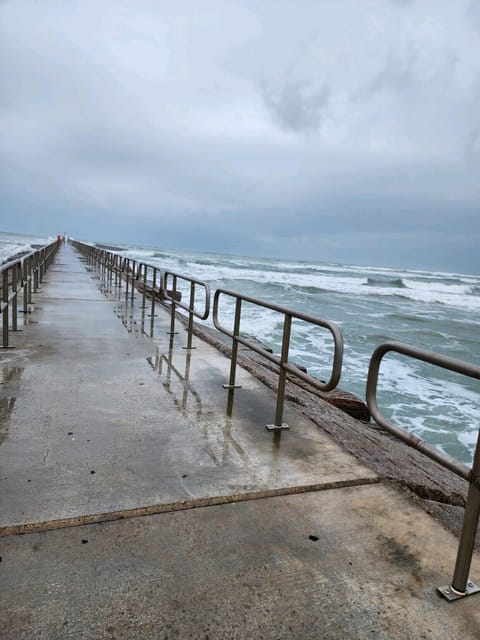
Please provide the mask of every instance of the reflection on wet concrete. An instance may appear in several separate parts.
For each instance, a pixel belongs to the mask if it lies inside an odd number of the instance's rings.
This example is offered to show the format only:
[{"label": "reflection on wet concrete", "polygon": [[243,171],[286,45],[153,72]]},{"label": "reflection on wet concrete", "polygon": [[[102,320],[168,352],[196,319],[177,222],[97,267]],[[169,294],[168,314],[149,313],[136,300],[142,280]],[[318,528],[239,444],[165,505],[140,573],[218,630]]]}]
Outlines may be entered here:
[{"label": "reflection on wet concrete", "polygon": [[[229,358],[199,339],[194,353],[182,349],[187,331],[178,323],[178,336],[167,336],[171,316],[163,305],[156,306],[155,342],[139,334],[129,334],[114,315],[113,308],[140,326],[139,297],[132,313],[123,300],[111,301],[100,295],[89,275],[83,273],[80,279],[76,264],[71,276],[59,280],[60,287],[48,289],[42,325],[31,331],[26,345],[44,345],[30,358],[28,349],[0,365],[11,366],[29,363],[19,382],[19,371],[6,371],[7,384],[0,384],[6,415],[10,410],[9,437],[0,448],[2,514],[0,520],[0,533],[32,531],[29,525],[45,527],[104,521],[119,514],[144,515],[188,508],[334,486],[374,477],[354,462],[298,412],[291,422],[293,429],[278,436],[264,428],[274,410],[275,394],[240,367],[237,375],[242,388],[230,393],[222,388],[229,369]],[[79,280],[78,289],[70,288],[73,279]],[[60,388],[70,389],[72,393],[58,394]]]},{"label": "reflection on wet concrete", "polygon": [[[219,420],[218,407],[206,406],[200,394],[190,380],[193,352],[180,346],[175,341],[176,332],[172,334],[172,325],[170,317],[170,332],[164,324],[167,317],[156,312],[156,304],[149,296],[135,295],[135,303],[131,297],[131,284],[127,293],[124,280],[121,286],[113,283],[111,279],[103,275],[99,287],[109,301],[114,302],[113,309],[115,314],[129,333],[138,337],[145,336],[153,339],[155,335],[162,336],[162,344],[157,344],[155,354],[147,359],[149,364],[162,380],[162,386],[171,398],[173,405],[187,421],[190,428],[198,432],[202,437],[206,451],[215,465],[222,466],[228,463],[237,463],[242,467],[249,466],[252,477],[256,479],[256,463],[250,459],[245,450],[234,435],[236,421],[234,417],[235,403],[235,390],[231,388],[226,395],[226,404],[224,418]],[[273,440],[272,445],[274,458],[280,457],[281,433],[272,431]],[[249,412],[256,413],[255,399],[253,397]],[[165,332],[169,340],[164,343]],[[277,473],[271,468],[269,475]]]},{"label": "reflection on wet concrete", "polygon": [[0,399],[0,445],[6,440],[8,433],[9,418],[14,407],[16,401],[16,397],[5,397]]},{"label": "reflection on wet concrete", "polygon": [[274,430],[274,434],[273,443],[274,447],[273,448],[275,453],[279,454],[278,453],[280,449],[281,437],[281,433],[283,433],[279,430]]},{"label": "reflection on wet concrete", "polygon": [[231,418],[233,413],[234,395],[234,389],[229,389],[228,391],[227,398],[227,402],[226,415],[230,418]]},{"label": "reflection on wet concrete", "polygon": [[[33,312],[33,306],[29,306],[28,310],[27,312],[23,314],[22,319],[23,317],[23,327],[28,326],[34,324],[38,324],[38,321],[33,320],[31,315]],[[37,309],[39,308],[38,306]]]},{"label": "reflection on wet concrete", "polygon": [[132,309],[121,304],[114,308],[115,315],[119,318],[123,325],[126,329],[128,333],[131,333],[136,335],[140,335],[144,333],[144,330],[142,324],[138,324],[135,314]]},{"label": "reflection on wet concrete", "polygon": [[113,310],[129,333],[136,335],[145,335],[153,339],[155,331],[155,303],[148,294],[145,296],[136,289],[132,298],[132,286],[131,282],[126,286],[125,280],[119,278],[107,271],[103,271],[96,275],[96,279],[99,279],[98,289],[109,301],[117,303]]},{"label": "reflection on wet concrete", "polygon": [[[159,347],[157,347],[157,352],[154,358],[146,358],[150,365],[159,375],[165,377],[164,388],[171,396],[176,406],[186,413],[188,399],[189,395],[193,396],[196,404],[195,412],[198,419],[202,414],[202,404],[200,396],[189,383],[191,353],[186,353],[185,365],[183,373],[173,365],[173,336],[171,336],[168,356],[160,353]],[[178,380],[181,384],[183,388],[181,401],[176,395],[174,391],[171,387],[172,381],[172,373],[174,376],[174,380]]]},{"label": "reflection on wet concrete", "polygon": [[21,367],[2,367],[2,379],[1,384],[7,384],[11,382],[19,381],[25,368]]},{"label": "reflection on wet concrete", "polygon": [[25,368],[19,367],[4,367],[2,370],[2,378],[0,382],[0,445],[4,442],[8,435],[9,421],[16,402],[18,383]]},{"label": "reflection on wet concrete", "polygon": [[[245,462],[248,458],[245,451],[232,434],[233,421],[234,391],[230,390],[228,394],[225,418],[223,425],[218,424],[217,412],[203,409],[201,396],[189,381],[192,353],[185,352],[185,362],[183,371],[173,364],[174,342],[174,336],[170,336],[168,354],[163,354],[158,346],[154,357],[147,358],[148,363],[158,375],[164,378],[163,386],[172,399],[174,404],[184,417],[189,418],[188,423],[202,435],[207,453],[215,464],[223,465],[232,459],[232,451]],[[193,405],[189,402],[189,398],[193,398]],[[177,385],[179,390],[174,390]]]},{"label": "reflection on wet concrete", "polygon": [[158,316],[155,313],[155,303],[148,294],[144,295],[136,289],[132,298],[132,285],[130,281],[127,287],[124,279],[118,278],[108,271],[97,271],[93,268],[87,268],[87,271],[92,271],[96,273],[90,277],[99,280],[98,289],[109,301],[117,303],[114,308],[114,312],[128,332],[137,336],[145,335],[153,339],[155,332],[155,320]]},{"label": "reflection on wet concrete", "polygon": [[[162,379],[162,385],[171,398],[173,405],[187,420],[190,427],[200,433],[204,441],[205,450],[216,465],[223,465],[236,460],[243,467],[246,463],[250,468],[250,473],[256,478],[255,465],[233,434],[235,426],[234,410],[235,404],[235,389],[229,389],[226,398],[225,419],[219,423],[218,410],[203,406],[201,395],[190,381],[190,374],[193,351],[184,348],[175,343],[176,332],[172,333],[171,321],[169,332],[167,329],[168,343],[157,345],[155,355],[146,359],[152,368]],[[138,304],[133,304],[130,295],[127,296],[124,288],[114,287],[104,279],[103,291],[111,301],[115,301],[114,312],[128,332],[136,336],[144,335],[153,338],[165,333],[158,324],[159,316],[155,311],[155,304],[143,303],[143,297],[138,298]],[[272,450],[273,460],[280,460],[281,431],[272,431]],[[257,399],[251,397],[250,410],[253,414],[257,413],[255,404]],[[271,481],[278,473],[272,464],[269,474]],[[179,362],[183,362],[183,366],[179,366]],[[261,407],[257,415],[261,414]]]}]

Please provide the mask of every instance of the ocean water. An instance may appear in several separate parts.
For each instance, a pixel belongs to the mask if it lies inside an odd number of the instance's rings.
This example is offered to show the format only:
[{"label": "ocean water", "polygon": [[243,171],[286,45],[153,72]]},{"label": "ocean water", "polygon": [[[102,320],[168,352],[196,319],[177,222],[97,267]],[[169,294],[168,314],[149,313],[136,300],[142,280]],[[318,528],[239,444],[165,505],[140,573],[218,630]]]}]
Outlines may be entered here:
[{"label": "ocean water", "polygon": [[[157,247],[124,246],[126,256],[172,271],[206,281],[212,289],[225,288],[281,305],[337,323],[341,328],[345,341],[344,363],[340,386],[364,399],[369,360],[375,347],[387,340],[401,341],[478,365],[480,361],[480,275],[472,275],[313,262],[288,261],[221,254],[170,251]],[[471,463],[480,425],[480,382],[400,355],[388,354],[382,362],[378,390],[379,405],[385,415],[404,428],[467,464]],[[322,379],[330,377],[333,346],[329,331],[305,323],[293,321],[290,359],[307,368],[309,374]],[[255,337],[279,354],[284,323],[280,314],[253,305],[243,304],[241,333]],[[42,239],[0,234],[0,257],[17,243],[38,242]],[[233,328],[234,300],[222,296],[220,321],[226,328]]]},{"label": "ocean water", "polygon": [[[129,257],[207,282],[212,289],[225,288],[281,305],[337,323],[341,328],[345,341],[344,363],[340,387],[364,398],[369,361],[374,348],[386,340],[401,341],[475,364],[480,364],[480,276],[314,262],[288,261],[209,253],[171,252],[160,248],[126,247]],[[471,463],[480,425],[480,382],[400,355],[387,354],[382,362],[378,390],[379,405],[386,416],[404,428],[467,464]],[[325,329],[293,321],[291,359],[307,368],[309,374],[324,380],[330,377],[333,348],[330,333]],[[256,338],[279,354],[282,338],[283,322],[281,314],[245,303],[242,307],[241,332]],[[220,323],[229,329],[233,327],[234,307],[232,298],[221,297]]]},{"label": "ocean water", "polygon": [[0,232],[0,264],[4,261],[18,253],[26,251],[31,251],[31,244],[46,244],[56,239],[52,236],[41,236],[18,234]]}]

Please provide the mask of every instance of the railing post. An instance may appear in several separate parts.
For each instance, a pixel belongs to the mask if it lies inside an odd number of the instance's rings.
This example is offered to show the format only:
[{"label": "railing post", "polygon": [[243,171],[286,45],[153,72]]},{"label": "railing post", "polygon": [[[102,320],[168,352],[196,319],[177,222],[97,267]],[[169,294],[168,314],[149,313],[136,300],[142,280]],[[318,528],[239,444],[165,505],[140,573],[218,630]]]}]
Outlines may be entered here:
[{"label": "railing post", "polygon": [[116,255],[115,258],[114,262],[115,268],[115,287],[121,288],[121,275],[120,270],[121,260],[120,256]]},{"label": "railing post", "polygon": [[38,288],[39,282],[39,253],[35,251],[34,255],[33,264],[34,288],[33,286],[34,292],[35,293],[36,293]]},{"label": "railing post", "polygon": [[125,293],[125,301],[129,300],[128,299],[129,291],[129,284],[128,271],[130,267],[130,262],[128,258],[125,258],[124,261],[123,265],[123,269],[125,273],[126,290]]},{"label": "railing post", "polygon": [[[177,276],[173,273],[173,284],[172,297],[171,310],[170,331],[166,333],[170,335],[175,335],[175,312],[176,306],[175,302],[177,293]],[[166,281],[164,284],[166,285]]]},{"label": "railing post", "polygon": [[42,248],[40,251],[39,259],[40,261],[40,272],[39,276],[40,282],[42,282],[44,277],[45,269],[45,250]]},{"label": "railing post", "polygon": [[29,257],[28,259],[27,257],[28,265],[28,280],[27,278],[28,286],[28,299],[27,301],[29,305],[32,304],[32,289],[33,267],[33,257]]},{"label": "railing post", "polygon": [[18,329],[17,325],[18,307],[17,295],[18,283],[18,270],[20,266],[20,261],[13,266],[12,271],[12,284],[11,282],[12,290],[12,331],[17,331]]},{"label": "railing post", "polygon": [[282,348],[280,362],[279,377],[277,393],[277,400],[275,420],[275,424],[267,424],[266,428],[270,430],[284,430],[289,428],[288,424],[283,423],[283,412],[285,395],[286,375],[286,369],[284,368],[284,364],[288,363],[288,359],[290,342],[292,317],[290,314],[285,314],[284,319],[284,325],[282,343]]},{"label": "railing post", "polygon": [[112,255],[111,253],[109,262],[110,278],[110,287],[112,290],[116,283],[114,280],[116,257],[113,253]]},{"label": "railing post", "polygon": [[21,276],[23,288],[23,314],[27,314],[28,312],[28,259],[26,259],[22,262],[21,267],[22,271]]},{"label": "railing post", "polygon": [[152,339],[154,335],[155,317],[156,290],[157,269],[156,267],[153,267],[153,275],[151,293],[151,311],[149,315],[150,319],[150,336]]},{"label": "railing post", "polygon": [[473,555],[480,514],[480,470],[480,430],[479,432],[474,457],[463,522],[453,577],[451,585],[437,588],[440,594],[450,601],[458,599],[465,596],[480,592],[480,587],[468,579]]},{"label": "railing post", "polygon": [[107,279],[108,284],[108,288],[110,292],[111,292],[113,284],[113,268],[112,254],[109,254],[108,259],[107,265],[108,271],[108,281]]},{"label": "railing post", "polygon": [[189,315],[187,345],[183,349],[193,349],[196,347],[192,347],[193,322],[193,315],[195,296],[195,283],[191,281],[190,288]]},{"label": "railing post", "polygon": [[242,302],[240,298],[236,298],[235,316],[234,323],[231,357],[231,365],[230,370],[229,383],[222,386],[227,389],[241,388],[241,385],[236,385],[235,383],[238,352],[238,342],[237,338],[239,334],[240,328],[241,310]]},{"label": "railing post", "polygon": [[4,305],[2,313],[3,345],[2,343],[3,348],[7,348],[9,345],[9,326],[8,303],[8,272],[6,269],[3,273],[2,292],[2,304]]},{"label": "railing post", "polygon": [[150,316],[152,319],[152,323],[155,316],[156,293],[157,269],[156,266],[155,268],[154,266],[153,271],[152,289],[151,302],[151,312]]},{"label": "railing post", "polygon": [[147,281],[148,265],[144,263],[142,266],[143,266],[143,286],[142,299],[142,303],[141,307],[142,309],[146,309],[146,295]]},{"label": "railing post", "polygon": [[136,273],[136,262],[137,261],[133,260],[132,264],[132,268],[131,275],[132,273],[131,288],[131,304],[133,304],[134,300],[135,285]]}]

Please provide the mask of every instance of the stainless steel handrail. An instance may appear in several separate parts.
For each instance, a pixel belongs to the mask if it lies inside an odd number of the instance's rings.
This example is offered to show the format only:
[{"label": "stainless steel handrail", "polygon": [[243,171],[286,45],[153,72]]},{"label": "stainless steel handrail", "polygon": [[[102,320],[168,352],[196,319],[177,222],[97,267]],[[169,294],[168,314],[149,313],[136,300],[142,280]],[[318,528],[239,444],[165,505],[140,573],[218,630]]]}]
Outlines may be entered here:
[{"label": "stainless steel handrail", "polygon": [[[216,329],[233,340],[229,384],[223,387],[234,389],[239,343],[245,346],[279,367],[275,424],[266,426],[275,429],[286,427],[282,422],[287,372],[294,375],[319,390],[327,391],[335,388],[340,380],[343,356],[343,339],[340,329],[336,324],[281,306],[225,289],[217,289],[214,296],[213,311],[213,322]],[[480,588],[468,579],[480,512],[480,432],[471,468],[443,453],[406,431],[383,416],[378,406],[376,395],[381,359],[389,352],[396,352],[480,380],[480,370],[477,366],[398,342],[388,342],[379,346],[372,355],[368,372],[366,396],[371,415],[378,424],[408,444],[469,482],[465,514],[452,583],[444,587],[438,587],[439,592],[450,601],[480,591]],[[131,298],[135,287],[143,286],[143,303],[144,309],[147,287],[152,295],[152,319],[157,294],[171,303],[171,334],[174,333],[175,310],[177,305],[189,313],[189,343],[186,348],[191,348],[192,325],[194,316],[204,320],[208,317],[210,308],[210,290],[207,283],[172,272],[166,272],[163,277],[161,270],[148,264],[135,262],[106,250],[75,242],[76,246],[87,256],[91,263],[109,272],[110,283],[115,273],[115,284],[121,286],[123,277],[126,282],[126,298],[129,292],[129,278],[132,285]],[[334,340],[334,353],[330,378],[327,382],[322,382],[303,372],[299,367],[288,361],[292,323],[293,318],[328,329]],[[281,357],[277,357],[254,342],[240,335],[242,302],[254,304],[284,315]],[[235,316],[233,331],[222,326],[218,319],[221,295],[235,298]],[[190,283],[190,297],[188,305],[180,302],[177,296],[177,282],[179,278]],[[205,288],[205,308],[203,314],[195,309],[195,289],[197,285]],[[148,269],[153,269],[153,286],[148,279]],[[169,277],[173,279],[173,288],[167,291],[167,284]],[[160,273],[160,284],[157,290],[157,273]]]},{"label": "stainless steel handrail", "polygon": [[[125,297],[133,302],[135,289],[142,291],[142,308],[146,308],[146,300],[147,292],[151,293],[151,317],[155,317],[155,306],[157,297],[163,301],[171,303],[170,335],[175,333],[175,318],[176,308],[179,307],[188,313],[187,345],[185,349],[193,349],[192,343],[193,331],[193,318],[196,317],[201,320],[207,319],[210,313],[210,287],[206,282],[170,271],[163,273],[161,269],[147,263],[137,261],[125,256],[120,256],[103,248],[93,246],[77,241],[72,241],[73,245],[86,256],[89,263],[105,272],[107,270],[109,282],[113,283],[113,273],[115,277],[115,286],[122,287],[122,281],[125,281]],[[190,289],[188,304],[183,304],[179,298],[177,287],[178,279],[189,283]],[[196,287],[201,287],[205,293],[205,302],[203,310],[198,311],[195,307]],[[152,270],[152,280],[148,280],[148,270]],[[168,285],[169,277],[173,280],[171,290]],[[157,288],[157,275],[159,282]]]},{"label": "stainless steel handrail", "polygon": [[441,452],[414,435],[409,433],[383,416],[379,408],[376,395],[380,366],[383,357],[390,351],[480,380],[480,367],[475,365],[399,342],[388,341],[376,348],[371,358],[368,372],[366,394],[367,405],[376,423],[409,445],[413,447],[469,482],[469,487],[463,524],[452,583],[447,586],[438,587],[438,591],[450,601],[470,594],[480,592],[480,588],[468,579],[470,569],[480,513],[480,430],[478,436],[472,469],[450,456]]},{"label": "stainless steel handrail", "polygon": [[[206,320],[210,313],[210,287],[206,282],[170,271],[164,272],[163,291],[163,297],[171,302],[171,327],[170,332],[174,334],[175,316],[175,309],[177,306],[188,312],[189,321],[188,322],[188,331],[187,344],[185,348],[192,349],[193,321],[194,316],[201,320]],[[177,297],[177,287],[178,279],[190,283],[189,296],[189,300],[188,305],[182,303]],[[204,290],[205,300],[203,312],[195,310],[195,295],[197,286]],[[172,277],[172,289],[169,290],[168,285],[169,277]]]},{"label": "stainless steel handrail", "polygon": [[[109,285],[121,288],[125,281],[125,298],[133,301],[135,289],[141,290],[144,308],[148,291],[152,294],[152,315],[154,311],[156,293],[161,297],[163,290],[163,278],[161,268],[123,256],[103,248],[77,241],[71,240],[72,245],[87,257],[87,263],[100,270],[103,275],[107,274]],[[153,273],[153,280],[149,282],[147,274],[150,268]],[[159,286],[157,286],[157,274],[159,274]]]},{"label": "stainless steel handrail", "polygon": [[[224,385],[225,388],[235,388],[236,367],[239,343],[254,351],[280,367],[277,391],[277,402],[275,420],[274,425],[267,425],[267,428],[280,429],[289,427],[283,423],[283,409],[285,393],[286,376],[287,372],[303,380],[318,390],[327,391],[334,389],[340,381],[343,357],[343,338],[340,328],[334,323],[284,307],[226,289],[217,289],[214,296],[213,313],[213,322],[216,329],[233,340],[232,348],[230,376],[228,385]],[[298,319],[317,326],[328,329],[332,335],[334,343],[334,352],[331,375],[327,382],[321,381],[307,374],[298,367],[288,361],[292,319]],[[267,350],[240,335],[240,328],[242,301],[278,312],[284,316],[283,334],[281,356],[277,357]],[[220,299],[222,295],[235,298],[235,315],[233,331],[228,330],[220,324],[218,317]]]},{"label": "stainless steel handrail", "polygon": [[[32,301],[32,290],[37,291],[39,283],[43,281],[44,276],[53,259],[58,247],[56,241],[31,252],[24,256],[9,261],[0,266],[0,277],[2,290],[1,294],[0,313],[2,320],[2,343],[1,348],[9,348],[9,333],[18,331],[18,301],[19,295],[23,290],[23,308],[20,312],[26,314],[30,312],[28,308]],[[11,329],[9,325],[9,314],[11,318]]]}]

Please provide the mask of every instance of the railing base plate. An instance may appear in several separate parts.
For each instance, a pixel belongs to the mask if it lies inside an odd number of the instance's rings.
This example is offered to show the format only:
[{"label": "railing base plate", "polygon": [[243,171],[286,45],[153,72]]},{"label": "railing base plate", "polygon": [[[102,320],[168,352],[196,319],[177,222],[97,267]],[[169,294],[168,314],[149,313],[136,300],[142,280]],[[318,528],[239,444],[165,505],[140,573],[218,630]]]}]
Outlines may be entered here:
[{"label": "railing base plate", "polygon": [[466,590],[463,594],[456,591],[449,585],[438,587],[437,586],[437,590],[440,595],[449,601],[454,601],[476,593],[480,593],[480,586],[476,585],[476,584],[469,580],[467,584]]},{"label": "railing base plate", "polygon": [[230,390],[234,389],[238,389],[242,388],[241,385],[234,385],[224,384],[222,385],[224,389],[228,389]]},{"label": "railing base plate", "polygon": [[269,424],[265,425],[266,430],[276,431],[287,430],[290,428],[288,424],[284,423],[280,424],[282,425]]}]

